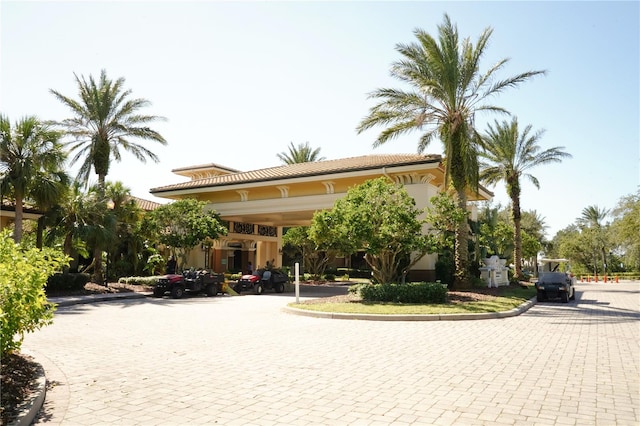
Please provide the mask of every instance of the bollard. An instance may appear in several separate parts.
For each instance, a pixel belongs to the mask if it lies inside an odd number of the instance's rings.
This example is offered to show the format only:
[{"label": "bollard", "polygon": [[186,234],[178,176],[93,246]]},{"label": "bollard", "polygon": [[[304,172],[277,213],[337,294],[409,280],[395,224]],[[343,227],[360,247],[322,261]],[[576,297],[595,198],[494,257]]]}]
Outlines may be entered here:
[{"label": "bollard", "polygon": [[615,277],[615,283],[619,283],[617,274]]},{"label": "bollard", "polygon": [[296,303],[299,303],[299,296],[300,292],[299,285],[299,264],[297,261],[295,264],[295,291]]},{"label": "bollard", "polygon": [[598,283],[598,275],[596,274],[594,278],[594,282],[597,283]]},{"label": "bollard", "polygon": [[607,275],[604,275],[603,280],[604,283],[607,283]]},{"label": "bollard", "polygon": [[581,282],[584,282],[584,276],[581,276]]},{"label": "bollard", "polygon": [[587,276],[587,282],[590,283],[591,281],[591,277],[589,276]]}]

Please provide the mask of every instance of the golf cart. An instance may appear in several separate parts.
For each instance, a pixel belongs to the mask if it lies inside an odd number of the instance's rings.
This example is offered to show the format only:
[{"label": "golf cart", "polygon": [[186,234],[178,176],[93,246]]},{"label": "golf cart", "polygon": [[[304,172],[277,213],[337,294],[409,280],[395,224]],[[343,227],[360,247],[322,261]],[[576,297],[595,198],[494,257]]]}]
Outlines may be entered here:
[{"label": "golf cart", "polygon": [[285,289],[285,285],[289,279],[287,274],[279,269],[272,268],[270,269],[259,269],[249,275],[244,275],[239,279],[237,283],[233,288],[238,293],[249,290],[253,290],[255,294],[261,295],[265,290],[269,290],[273,289],[276,293],[282,293]]},{"label": "golf cart", "polygon": [[186,292],[195,293],[204,293],[208,296],[215,296],[222,291],[222,286],[224,282],[224,274],[217,274],[211,271],[204,269],[198,270],[187,270],[180,274],[168,274],[159,278],[153,292],[154,297],[162,297],[165,293],[169,292],[172,298],[180,299]]}]

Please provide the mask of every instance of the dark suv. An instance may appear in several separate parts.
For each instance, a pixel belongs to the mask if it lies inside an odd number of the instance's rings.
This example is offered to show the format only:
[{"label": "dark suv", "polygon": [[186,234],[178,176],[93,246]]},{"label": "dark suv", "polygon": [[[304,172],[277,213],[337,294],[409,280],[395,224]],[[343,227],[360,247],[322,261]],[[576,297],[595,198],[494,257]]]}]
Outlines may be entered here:
[{"label": "dark suv", "polygon": [[546,272],[541,274],[536,284],[537,296],[537,301],[543,301],[554,298],[560,298],[562,302],[567,303],[571,300],[575,300],[575,287],[576,279],[572,275],[561,272]]}]

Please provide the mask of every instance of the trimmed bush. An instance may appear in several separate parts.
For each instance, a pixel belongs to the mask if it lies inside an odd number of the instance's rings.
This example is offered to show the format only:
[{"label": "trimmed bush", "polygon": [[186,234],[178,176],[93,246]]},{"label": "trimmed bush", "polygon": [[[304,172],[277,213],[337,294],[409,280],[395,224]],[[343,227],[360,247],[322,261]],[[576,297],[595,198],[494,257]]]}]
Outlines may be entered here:
[{"label": "trimmed bush", "polygon": [[365,302],[388,302],[401,303],[424,304],[433,304],[446,303],[447,295],[447,286],[439,283],[433,283],[417,282],[419,283],[395,284],[364,284],[358,286],[360,295]]},{"label": "trimmed bush", "polygon": [[47,281],[45,289],[46,293],[54,293],[64,291],[79,291],[83,289],[85,284],[89,282],[91,277],[90,274],[84,273],[57,273],[50,276]]},{"label": "trimmed bush", "polygon": [[158,283],[159,276],[150,276],[148,277],[123,277],[118,280],[118,283],[134,285],[143,285],[152,286]]},{"label": "trimmed bush", "polygon": [[330,281],[335,281],[336,277],[334,274],[325,274],[324,277],[325,280]]}]

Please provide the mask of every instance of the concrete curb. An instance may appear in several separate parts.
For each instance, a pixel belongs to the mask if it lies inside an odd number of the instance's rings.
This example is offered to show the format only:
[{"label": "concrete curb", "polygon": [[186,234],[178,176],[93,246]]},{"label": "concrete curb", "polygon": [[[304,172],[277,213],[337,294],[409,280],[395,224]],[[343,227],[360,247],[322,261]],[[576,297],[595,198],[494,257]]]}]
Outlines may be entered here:
[{"label": "concrete curb", "polygon": [[537,300],[535,297],[515,308],[508,311],[487,313],[469,314],[465,313],[447,314],[409,314],[403,315],[366,314],[330,313],[331,312],[311,311],[287,306],[282,308],[283,311],[291,314],[303,316],[332,319],[362,320],[375,321],[445,321],[495,319],[512,317],[522,314],[536,304]]},{"label": "concrete curb", "polygon": [[55,304],[59,307],[71,306],[81,304],[88,304],[100,302],[129,299],[139,299],[151,296],[152,293],[146,292],[127,292],[125,293],[99,294],[97,295],[72,296],[62,297],[53,297],[48,299],[49,302]]},{"label": "concrete curb", "polygon": [[29,398],[18,407],[18,414],[14,420],[8,424],[10,426],[27,426],[32,423],[44,403],[46,394],[46,380],[44,368],[38,363],[36,363],[37,374],[36,381],[36,389]]}]

